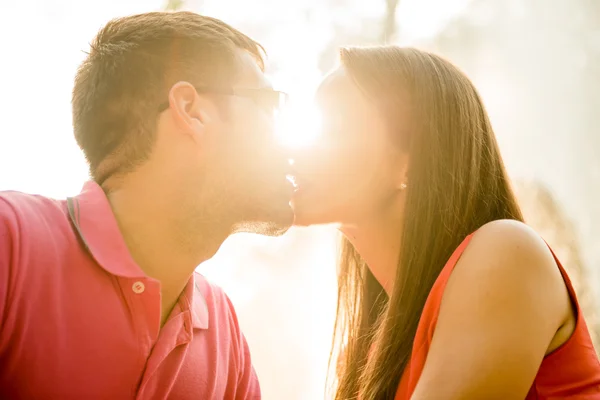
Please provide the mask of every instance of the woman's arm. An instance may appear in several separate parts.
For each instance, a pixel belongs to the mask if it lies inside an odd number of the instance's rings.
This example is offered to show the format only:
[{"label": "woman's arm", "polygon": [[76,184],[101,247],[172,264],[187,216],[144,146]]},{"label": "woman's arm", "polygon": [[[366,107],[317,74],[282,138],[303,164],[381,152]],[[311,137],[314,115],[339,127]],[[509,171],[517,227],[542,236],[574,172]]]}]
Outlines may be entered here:
[{"label": "woman's arm", "polygon": [[438,320],[424,368],[411,400],[501,399],[506,400],[525,398],[551,342],[558,329],[573,317],[568,291],[553,256],[544,242],[533,230],[523,224],[512,221],[496,221],[483,227],[476,233],[453,271],[443,295]]}]

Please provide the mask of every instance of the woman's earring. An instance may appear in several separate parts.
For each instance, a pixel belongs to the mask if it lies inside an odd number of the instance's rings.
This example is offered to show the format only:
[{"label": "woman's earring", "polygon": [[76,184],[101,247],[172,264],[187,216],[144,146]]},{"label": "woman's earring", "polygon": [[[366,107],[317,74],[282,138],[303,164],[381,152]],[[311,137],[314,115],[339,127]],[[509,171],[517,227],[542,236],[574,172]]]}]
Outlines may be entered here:
[{"label": "woman's earring", "polygon": [[400,189],[401,191],[406,189],[407,188],[407,184],[405,183],[401,183],[400,185]]}]

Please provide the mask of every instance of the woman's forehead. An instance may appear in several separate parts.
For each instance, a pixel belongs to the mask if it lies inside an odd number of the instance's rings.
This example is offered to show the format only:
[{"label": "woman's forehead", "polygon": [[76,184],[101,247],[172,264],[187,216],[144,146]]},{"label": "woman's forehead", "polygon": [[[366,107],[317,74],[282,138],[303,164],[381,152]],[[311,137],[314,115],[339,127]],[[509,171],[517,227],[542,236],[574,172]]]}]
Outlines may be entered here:
[{"label": "woman's forehead", "polygon": [[317,95],[326,95],[332,92],[338,91],[348,85],[349,78],[345,69],[343,66],[339,66],[326,75],[319,86],[317,91]]},{"label": "woman's forehead", "polygon": [[331,102],[342,103],[346,103],[350,104],[360,102],[363,96],[359,89],[342,65],[331,72],[324,78],[319,87],[316,94],[316,99],[319,104],[326,104]]}]

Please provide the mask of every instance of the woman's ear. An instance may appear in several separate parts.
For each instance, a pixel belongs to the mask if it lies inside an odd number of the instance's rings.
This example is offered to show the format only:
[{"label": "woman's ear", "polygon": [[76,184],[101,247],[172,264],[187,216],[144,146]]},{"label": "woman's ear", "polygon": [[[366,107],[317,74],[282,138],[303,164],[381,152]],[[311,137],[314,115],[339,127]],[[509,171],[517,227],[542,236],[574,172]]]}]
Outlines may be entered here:
[{"label": "woman's ear", "polygon": [[403,153],[398,154],[397,159],[397,164],[395,168],[396,174],[395,180],[396,182],[396,188],[401,191],[405,190],[408,186],[409,156],[407,153],[401,152]]}]

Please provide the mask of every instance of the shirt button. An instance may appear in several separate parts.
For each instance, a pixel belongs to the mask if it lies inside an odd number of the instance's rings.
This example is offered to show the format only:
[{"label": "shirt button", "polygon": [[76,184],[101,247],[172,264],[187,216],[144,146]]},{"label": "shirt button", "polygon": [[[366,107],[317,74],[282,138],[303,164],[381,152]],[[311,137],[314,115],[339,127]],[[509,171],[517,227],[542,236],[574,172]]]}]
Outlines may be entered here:
[{"label": "shirt button", "polygon": [[144,283],[140,281],[136,281],[132,286],[132,289],[134,293],[139,294],[143,293],[145,289],[145,287]]}]

